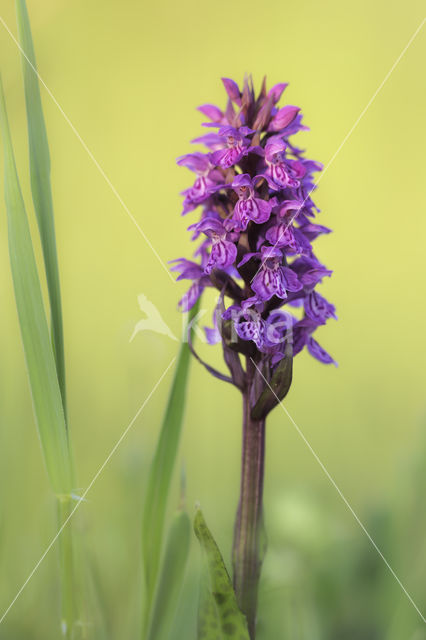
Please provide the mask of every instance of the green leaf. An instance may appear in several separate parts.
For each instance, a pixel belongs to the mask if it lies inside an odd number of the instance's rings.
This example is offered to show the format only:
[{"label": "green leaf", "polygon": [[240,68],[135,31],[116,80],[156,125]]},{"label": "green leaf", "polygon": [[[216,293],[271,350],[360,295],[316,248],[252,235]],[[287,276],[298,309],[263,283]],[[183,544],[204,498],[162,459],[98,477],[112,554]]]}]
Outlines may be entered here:
[{"label": "green leaf", "polygon": [[2,132],[4,153],[5,195],[8,223],[9,252],[18,314],[36,419],[47,470],[53,489],[58,495],[71,493],[72,487],[72,477],[68,442],[62,401],[46,317],[26,212],[17,174],[7,115],[2,83],[0,78],[0,127]]},{"label": "green leaf", "polygon": [[164,558],[154,601],[147,640],[167,640],[172,623],[181,589],[189,551],[190,541],[191,522],[186,512],[180,510],[175,515],[170,527],[165,548]]},{"label": "green leaf", "polygon": [[222,640],[221,625],[220,618],[217,606],[211,592],[207,568],[202,574],[200,584],[200,591],[198,609],[197,634],[197,640]]},{"label": "green leaf", "polygon": [[198,508],[194,522],[194,530],[199,540],[205,556],[208,574],[208,581],[201,584],[201,588],[197,640],[225,640],[229,639],[240,640],[250,640],[245,617],[239,609],[233,587],[220,552],[214,539],[206,524],[202,512]]},{"label": "green leaf", "polygon": [[23,51],[22,60],[28,129],[31,187],[34,206],[38,223],[44,259],[51,315],[51,337],[53,345],[58,377],[64,408],[66,414],[65,369],[63,330],[59,273],[55,234],[52,194],[50,176],[50,157],[45,123],[43,113],[38,78],[36,71],[36,61],[28,14],[25,0],[16,0],[16,5],[19,39]]},{"label": "green leaf", "polygon": [[283,400],[289,391],[291,386],[292,380],[293,360],[292,356],[288,354],[278,364],[272,376],[270,383],[263,391],[257,401],[251,412],[251,417],[255,420],[265,419],[269,412]]},{"label": "green leaf", "polygon": [[[161,555],[165,516],[170,485],[178,449],[183,422],[189,366],[191,356],[187,339],[181,344],[169,397],[155,454],[150,471],[143,514],[142,531],[142,550],[146,588],[145,597],[145,621],[144,626],[145,632],[155,590]],[[192,308],[188,319],[190,324],[197,314],[199,304]]]}]

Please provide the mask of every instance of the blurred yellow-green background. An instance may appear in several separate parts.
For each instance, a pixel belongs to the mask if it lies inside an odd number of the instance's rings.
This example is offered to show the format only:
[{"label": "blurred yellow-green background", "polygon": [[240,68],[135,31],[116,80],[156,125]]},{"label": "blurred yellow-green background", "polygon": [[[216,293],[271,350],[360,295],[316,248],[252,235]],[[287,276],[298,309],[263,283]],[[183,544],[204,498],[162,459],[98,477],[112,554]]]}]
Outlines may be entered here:
[{"label": "blurred yellow-green background", "polygon": [[[194,1],[28,0],[40,75],[162,260],[191,255],[187,227],[194,218],[180,218],[180,191],[190,183],[190,173],[175,166],[175,157],[190,150],[189,140],[200,134],[201,116],[194,107],[207,101],[224,105],[221,75],[240,81],[248,71],[258,87],[265,73],[270,84],[287,81],[285,100],[301,107],[311,131],[298,136],[311,157],[328,164],[425,16],[421,0],[340,2],[224,1],[205,3]],[[425,613],[425,512],[421,497],[425,479],[425,243],[424,186],[426,33],[423,27],[323,176],[317,195],[321,221],[335,232],[318,242],[319,256],[335,273],[322,290],[337,306],[339,319],[321,330],[320,341],[339,362],[339,368],[324,367],[305,354],[297,358],[294,386],[285,404],[299,427],[377,543],[420,609]],[[45,89],[41,89],[52,157],[52,176],[64,311],[69,411],[80,487],[84,490],[177,351],[177,343],[162,335],[141,332],[130,342],[135,324],[143,317],[136,296],[143,293],[155,304],[174,333],[180,335],[182,320],[175,307],[186,286],[174,284]],[[265,510],[270,539],[261,597],[260,637],[274,639],[422,640],[426,627],[284,412],[277,408],[268,420]],[[0,206],[0,356],[0,617],[14,597],[55,533],[53,505],[34,424],[10,275],[3,195]],[[93,487],[79,517],[100,587],[99,605],[111,638],[137,638],[139,621],[141,501],[171,377],[167,375]],[[186,467],[188,508],[199,501],[225,555],[229,558],[238,489],[240,434],[240,401],[237,392],[211,377],[194,361],[179,465]],[[52,548],[0,626],[0,639],[57,639],[58,587],[56,550]],[[20,61],[16,44],[0,23],[0,60],[17,160],[27,206],[35,230],[28,175],[26,120]],[[16,35],[14,2],[2,0],[0,17]],[[221,367],[219,349],[201,346],[202,355]],[[174,633],[186,640],[186,630]]]}]

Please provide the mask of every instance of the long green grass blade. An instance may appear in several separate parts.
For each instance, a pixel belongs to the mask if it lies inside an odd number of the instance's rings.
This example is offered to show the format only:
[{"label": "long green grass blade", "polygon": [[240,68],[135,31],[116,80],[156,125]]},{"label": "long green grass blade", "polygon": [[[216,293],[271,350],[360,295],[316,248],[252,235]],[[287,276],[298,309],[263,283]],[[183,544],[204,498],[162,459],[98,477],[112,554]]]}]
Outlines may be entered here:
[{"label": "long green grass blade", "polygon": [[2,132],[4,153],[5,195],[7,214],[10,259],[18,314],[36,419],[47,471],[54,491],[57,495],[68,494],[72,491],[72,477],[68,442],[62,401],[50,338],[26,212],[17,173],[11,139],[2,84],[0,78],[0,127]]},{"label": "long green grass blade", "polygon": [[179,510],[175,515],[170,527],[166,542],[163,562],[153,605],[147,640],[167,640],[173,620],[182,586],[190,545],[191,522],[187,513]]},{"label": "long green grass blade", "polygon": [[203,550],[206,561],[208,576],[207,585],[202,582],[198,623],[198,640],[250,640],[245,617],[239,609],[233,587],[222,557],[215,541],[204,520],[201,510],[197,509],[194,524],[194,530]]},{"label": "long green grass blade", "polygon": [[16,0],[16,5],[19,39],[23,52],[22,61],[28,128],[31,190],[38,223],[44,259],[51,315],[51,337],[53,345],[59,384],[63,401],[65,416],[66,414],[66,402],[64,346],[60,285],[54,223],[53,205],[50,174],[50,158],[47,135],[41,100],[38,78],[36,72],[36,61],[28,14],[25,0]]},{"label": "long green grass blade", "polygon": [[[183,341],[180,348],[171,389],[155,454],[150,471],[143,514],[142,531],[142,550],[145,580],[145,606],[143,630],[145,634],[155,591],[161,555],[164,525],[168,496],[180,439],[184,414],[187,383],[191,355],[187,341]],[[188,321],[192,322],[198,311],[198,305],[195,305],[189,315]]]}]

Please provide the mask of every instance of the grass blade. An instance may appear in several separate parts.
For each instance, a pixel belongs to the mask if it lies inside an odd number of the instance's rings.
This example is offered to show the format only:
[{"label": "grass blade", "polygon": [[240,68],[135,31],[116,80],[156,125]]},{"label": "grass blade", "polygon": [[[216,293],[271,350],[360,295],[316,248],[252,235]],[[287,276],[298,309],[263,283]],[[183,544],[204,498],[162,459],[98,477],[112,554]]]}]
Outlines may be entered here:
[{"label": "grass blade", "polygon": [[147,640],[167,640],[172,623],[181,589],[189,551],[190,542],[191,522],[186,512],[180,510],[175,515],[170,527],[165,547],[165,552],[152,611]]},{"label": "grass blade", "polygon": [[23,198],[18,179],[11,139],[2,84],[0,78],[0,127],[2,132],[4,153],[5,195],[8,223],[9,250],[16,302],[37,425],[48,474],[53,488],[56,494],[70,494],[72,489],[72,479],[70,459],[63,407],[51,342],[43,303],[41,290]]},{"label": "grass blade", "polygon": [[[184,414],[186,391],[190,360],[191,356],[187,340],[181,344],[169,397],[155,454],[150,471],[143,514],[142,531],[142,550],[146,590],[145,594],[144,633],[146,632],[155,590],[161,556],[164,525],[167,502],[170,486],[179,444]],[[198,304],[193,307],[189,315],[189,323],[194,319],[198,311]]]},{"label": "grass blade", "polygon": [[[5,196],[8,224],[9,251],[16,303],[35,416],[42,450],[49,479],[57,500],[59,527],[68,518],[72,510],[73,471],[62,399],[52,344],[50,338],[27,216],[17,173],[7,115],[2,83],[0,77],[0,128],[3,136],[5,184]],[[62,606],[62,635],[67,640],[74,638],[77,621],[76,595],[74,577],[74,545],[71,525],[66,525],[59,539],[61,572]]]},{"label": "grass blade", "polygon": [[58,378],[65,414],[66,409],[65,371],[63,329],[59,274],[55,235],[52,193],[50,177],[50,158],[47,135],[40,94],[38,79],[36,72],[36,61],[28,14],[25,0],[16,0],[16,7],[19,37],[20,44],[25,54],[21,55],[22,60],[28,128],[31,188],[39,229],[44,259],[51,315],[51,337],[53,346]]},{"label": "grass blade", "polygon": [[241,640],[250,640],[245,617],[239,609],[233,587],[222,557],[215,541],[205,522],[202,512],[198,508],[194,522],[194,530],[204,552],[208,573],[208,587],[202,582],[200,603],[198,633],[197,640],[218,640],[218,638]]}]

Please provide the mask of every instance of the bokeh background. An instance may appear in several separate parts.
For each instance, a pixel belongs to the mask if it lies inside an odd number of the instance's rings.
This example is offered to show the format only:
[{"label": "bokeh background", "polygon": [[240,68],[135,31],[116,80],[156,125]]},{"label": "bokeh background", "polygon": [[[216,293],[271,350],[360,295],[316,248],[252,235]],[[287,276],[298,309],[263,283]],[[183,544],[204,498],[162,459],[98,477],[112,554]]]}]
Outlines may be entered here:
[{"label": "bokeh background", "polygon": [[[301,106],[311,131],[298,136],[311,157],[328,163],[424,17],[422,0],[338,2],[218,1],[211,5],[196,1],[28,0],[39,72],[164,262],[191,252],[186,226],[193,220],[180,218],[180,191],[190,183],[190,173],[175,166],[174,158],[190,150],[189,140],[200,133],[201,116],[194,107],[207,101],[224,105],[221,75],[241,81],[249,71],[258,87],[265,73],[270,84],[287,81],[286,101]],[[316,197],[321,210],[320,220],[335,232],[317,242],[320,257],[335,273],[322,290],[337,306],[339,319],[321,330],[320,341],[339,362],[339,368],[324,367],[304,353],[297,358],[294,386],[286,401],[286,407],[424,614],[426,607],[425,570],[426,555],[424,490],[426,477],[425,320],[424,114],[426,105],[424,78],[426,34],[423,28],[325,174]],[[42,93],[52,157],[52,175],[64,310],[70,420],[80,487],[86,487],[176,352],[178,343],[156,333],[140,333],[129,343],[135,325],[143,316],[136,297],[143,292],[157,307],[174,334],[181,335],[181,318],[175,307],[186,286],[173,283],[44,89]],[[259,638],[267,640],[423,640],[426,636],[423,622],[284,413],[278,407],[269,418],[265,506],[270,545],[262,581]],[[6,608],[45,549],[55,530],[54,510],[33,419],[8,262],[5,207],[0,199],[0,567],[0,615]],[[140,523],[145,483],[171,378],[169,373],[93,487],[78,517],[96,582],[98,608],[110,638],[137,638],[140,615]],[[229,559],[238,488],[240,436],[240,400],[237,392],[211,377],[194,361],[179,466],[186,468],[188,509],[198,500],[225,556]],[[59,602],[56,549],[51,550],[0,627],[0,639],[56,639]],[[20,61],[16,46],[0,24],[0,59],[19,171],[30,216],[35,222],[29,188],[25,113]],[[190,638],[195,597],[198,549],[195,542],[174,640]],[[16,34],[13,0],[2,0],[0,15]],[[221,367],[219,349],[201,346],[202,355]],[[171,511],[177,502],[179,468]]]}]

